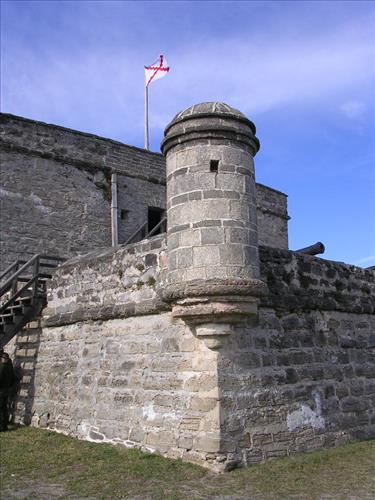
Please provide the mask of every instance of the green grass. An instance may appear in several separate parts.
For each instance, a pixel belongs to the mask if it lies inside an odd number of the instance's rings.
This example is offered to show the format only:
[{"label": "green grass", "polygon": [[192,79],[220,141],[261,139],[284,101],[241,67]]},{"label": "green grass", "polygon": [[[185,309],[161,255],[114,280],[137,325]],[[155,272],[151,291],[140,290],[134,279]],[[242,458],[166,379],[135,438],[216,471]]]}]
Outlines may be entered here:
[{"label": "green grass", "polygon": [[228,474],[215,475],[202,468],[176,460],[171,460],[118,446],[85,442],[40,429],[21,427],[0,435],[1,498],[24,498],[31,499],[70,498],[111,499],[128,498],[151,499],[232,498],[245,499],[318,499],[328,495],[336,499],[361,498],[375,498],[375,440],[351,444],[337,448],[271,461],[265,464],[239,469]]}]

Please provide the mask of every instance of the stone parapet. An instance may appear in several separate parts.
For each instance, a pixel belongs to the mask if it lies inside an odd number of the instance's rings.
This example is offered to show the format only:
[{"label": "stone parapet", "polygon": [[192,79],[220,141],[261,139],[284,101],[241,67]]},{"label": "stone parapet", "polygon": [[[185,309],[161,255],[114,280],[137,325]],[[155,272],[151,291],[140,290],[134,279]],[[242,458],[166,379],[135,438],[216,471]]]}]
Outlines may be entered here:
[{"label": "stone parapet", "polygon": [[374,270],[365,269],[342,263],[327,260],[295,252],[267,247],[260,247],[261,275],[268,286],[269,294],[262,298],[262,306],[291,311],[306,310],[339,311],[360,314],[375,314],[375,274]]},{"label": "stone parapet", "polygon": [[71,324],[84,321],[96,320],[106,320],[151,314],[171,308],[160,299],[157,289],[163,284],[166,267],[166,252],[165,235],[160,235],[139,243],[122,247],[110,248],[95,251],[83,256],[72,258],[57,269],[51,284],[48,297],[48,308],[44,310],[43,323],[45,327]]},{"label": "stone parapet", "polygon": [[[185,297],[197,297],[199,302],[206,297],[204,304],[210,304],[211,314],[215,311],[215,302],[224,303],[229,297],[235,310],[236,302],[251,303],[245,300],[252,285],[252,296],[258,299],[262,307],[283,311],[296,312],[305,310],[338,311],[360,314],[375,314],[375,282],[374,271],[299,253],[261,246],[259,250],[260,260],[260,271],[263,281],[267,286],[268,293],[264,294],[264,286],[259,281],[201,280],[167,286],[166,282],[167,260],[166,235],[160,235],[136,244],[94,251],[86,255],[70,259],[57,270],[51,283],[49,294],[49,306],[44,315],[45,325],[65,324],[88,320],[106,320],[118,317],[127,317],[171,309],[171,303],[184,301]],[[194,301],[185,301],[185,305],[197,306]],[[215,297],[215,301],[210,301],[207,296]]]},{"label": "stone parapet", "polygon": [[159,183],[165,183],[165,163],[160,154],[127,145],[120,142],[90,134],[9,114],[0,113],[0,145],[3,149],[21,153],[25,155],[32,155],[47,159],[52,159],[61,163],[65,163],[93,171],[100,170],[116,171],[130,177],[144,179],[150,182]]}]

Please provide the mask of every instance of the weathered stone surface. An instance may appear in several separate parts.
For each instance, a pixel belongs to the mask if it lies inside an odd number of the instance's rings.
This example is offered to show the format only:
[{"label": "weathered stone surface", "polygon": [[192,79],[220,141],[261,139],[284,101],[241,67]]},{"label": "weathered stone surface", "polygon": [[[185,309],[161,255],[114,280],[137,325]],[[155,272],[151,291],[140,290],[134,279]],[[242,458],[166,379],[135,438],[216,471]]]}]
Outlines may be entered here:
[{"label": "weathered stone surface", "polygon": [[[269,294],[261,300],[265,307],[270,306],[282,311],[297,312],[303,310],[314,310],[351,312],[357,314],[375,314],[375,276],[373,271],[294,252],[266,247],[260,247],[259,251],[261,263],[261,276],[268,286]],[[344,343],[349,347],[353,323],[337,323],[336,319],[332,318],[330,324],[325,327],[329,332],[329,326],[341,326],[342,330],[340,337],[335,336],[326,342]],[[363,345],[364,348],[371,342],[372,336],[366,336],[366,341]],[[361,320],[361,325],[365,322]]]},{"label": "weathered stone surface", "polygon": [[[169,313],[151,316],[95,322],[91,321],[44,329],[43,341],[39,346],[39,357],[34,373],[35,396],[33,402],[32,423],[93,441],[120,443],[180,456],[183,450],[194,448],[205,462],[204,453],[217,450],[219,440],[212,438],[212,426],[219,426],[219,413],[214,411],[218,404],[217,393],[216,354],[208,351],[182,322],[172,324]],[[199,364],[192,362],[201,356],[204,363]],[[189,341],[192,348],[185,349]]]},{"label": "weathered stone surface", "polygon": [[[163,237],[158,237],[160,248],[151,252],[147,242],[134,246],[135,252],[128,254],[126,248],[74,259],[61,268],[56,275],[50,294],[50,309],[58,308],[68,301],[71,319],[85,297],[104,297],[103,292],[112,294],[109,302],[120,307],[119,282],[127,277],[135,282],[126,281],[133,307],[131,316],[121,318],[120,309],[110,308],[111,314],[102,320],[96,320],[93,308],[86,318],[59,325],[58,321],[40,329],[24,330],[16,341],[14,354],[23,371],[22,388],[17,405],[18,419],[91,440],[121,443],[199,462],[217,470],[235,463],[254,463],[276,456],[281,456],[374,435],[375,375],[374,355],[371,340],[375,327],[375,315],[343,310],[342,301],[332,301],[322,310],[314,300],[307,303],[294,285],[296,278],[306,284],[313,268],[323,274],[346,275],[354,294],[351,301],[356,311],[373,285],[374,276],[371,272],[316,258],[268,248],[261,248],[261,270],[271,294],[261,299],[258,317],[232,327],[229,341],[217,352],[211,350],[183,323],[172,319],[169,312],[162,313],[157,307],[147,316],[137,316],[137,310],[145,310],[153,287],[145,284],[138,288],[137,281],[153,269],[157,285],[162,283],[161,257],[164,251]],[[341,337],[349,337],[353,342],[342,344]],[[336,289],[334,276],[329,284],[332,290]],[[87,287],[89,275],[95,285]],[[285,297],[293,297],[288,307]],[[313,290],[318,286],[309,282]]]},{"label": "weathered stone surface", "polygon": [[[166,247],[165,242],[165,237],[161,235],[148,240],[121,248],[110,248],[93,252],[84,256],[71,259],[58,268],[50,287],[48,299],[48,308],[44,310],[43,324],[47,326],[66,324],[89,320],[102,320],[148,314],[169,309],[168,305],[162,302],[157,291],[157,286],[162,286],[165,270],[162,258]],[[153,250],[149,247],[152,240]]]},{"label": "weathered stone surface", "polygon": [[111,188],[111,172],[118,172],[119,242],[123,242],[147,220],[148,206],[165,208],[165,162],[161,155],[92,135],[6,114],[0,114],[0,138],[2,181],[1,199],[2,235],[2,252],[1,265],[2,269],[17,258],[25,258],[39,252],[67,257],[111,244],[111,222],[110,218]]},{"label": "weathered stone surface", "polygon": [[[168,262],[167,289],[162,295],[171,301],[178,297],[210,295],[217,293],[211,282],[222,280],[218,293],[232,280],[234,290],[241,280],[253,283],[247,289],[249,295],[264,286],[262,282],[255,283],[259,278],[258,238],[253,157],[259,149],[259,142],[255,135],[255,126],[240,113],[226,105],[215,103],[203,103],[177,115],[166,129],[162,149],[166,155],[167,171],[167,194],[168,220],[167,243],[170,258]],[[198,191],[197,177],[201,179],[214,179],[209,183],[203,182]],[[181,227],[184,238],[175,239]],[[192,232],[193,228],[199,228],[199,232]],[[198,292],[192,295],[194,287]]]},{"label": "weathered stone surface", "polygon": [[[123,244],[147,219],[149,206],[166,209],[165,194],[165,161],[162,155],[96,136],[7,114],[0,114],[0,141],[2,172],[2,189],[0,193],[2,220],[2,250],[0,266],[2,270],[18,257],[26,258],[35,253],[41,252],[68,257],[97,248],[110,245],[111,237],[110,204],[111,198],[110,180],[111,172],[116,172],[118,177],[118,220],[119,242]],[[285,224],[286,198],[283,194],[258,184],[256,191],[260,240],[265,244],[286,248]],[[197,171],[187,178],[181,174],[169,182],[170,196],[189,192],[189,200],[201,200],[200,190],[212,190],[216,187],[214,177],[208,177]],[[245,184],[232,180],[239,177],[229,173],[220,177],[217,187],[242,193]],[[268,213],[268,219],[264,220],[264,213]],[[223,158],[227,157],[224,149]]]},{"label": "weathered stone surface", "polygon": [[287,211],[287,199],[286,195],[276,190],[267,187],[260,184],[256,184],[256,193],[257,213],[259,244],[262,245],[285,249],[288,249],[288,223],[289,217]]},{"label": "weathered stone surface", "polygon": [[[208,130],[215,106],[211,103],[180,113],[168,129],[165,146],[167,150],[169,230],[164,234],[127,247],[109,248],[71,259],[57,270],[50,288],[45,317],[32,323],[13,341],[15,363],[22,375],[17,404],[17,419],[92,441],[115,443],[194,461],[216,470],[229,470],[236,466],[375,436],[375,363],[374,359],[375,305],[375,272],[271,247],[278,242],[286,245],[286,206],[281,194],[262,189],[264,216],[279,217],[269,234],[270,247],[258,247],[253,156],[258,148],[254,125],[237,111],[218,103],[219,122],[213,134]],[[73,168],[87,168],[86,135]],[[92,179],[96,186],[105,182],[97,168]],[[54,154],[67,155],[55,146]]]}]

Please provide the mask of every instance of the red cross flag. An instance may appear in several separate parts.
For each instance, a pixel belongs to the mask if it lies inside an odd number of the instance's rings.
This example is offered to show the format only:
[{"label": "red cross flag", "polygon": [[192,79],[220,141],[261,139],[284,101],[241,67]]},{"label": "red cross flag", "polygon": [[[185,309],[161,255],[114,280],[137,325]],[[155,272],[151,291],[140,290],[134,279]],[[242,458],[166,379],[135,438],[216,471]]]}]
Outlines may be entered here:
[{"label": "red cross flag", "polygon": [[169,67],[167,66],[167,62],[164,55],[160,55],[158,59],[150,66],[145,66],[145,77],[146,87],[152,82],[165,76],[169,71]]}]

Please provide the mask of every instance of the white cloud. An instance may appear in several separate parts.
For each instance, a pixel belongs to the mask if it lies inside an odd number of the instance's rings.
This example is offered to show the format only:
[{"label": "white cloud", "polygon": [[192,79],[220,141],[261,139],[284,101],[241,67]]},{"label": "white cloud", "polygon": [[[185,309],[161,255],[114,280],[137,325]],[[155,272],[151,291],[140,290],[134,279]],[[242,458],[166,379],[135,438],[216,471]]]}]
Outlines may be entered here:
[{"label": "white cloud", "polygon": [[[303,109],[308,106],[319,106],[324,113],[325,108],[332,109],[332,103],[336,103],[336,110],[344,102],[340,112],[358,116],[365,110],[367,99],[371,99],[371,90],[367,86],[369,81],[373,81],[372,62],[374,55],[371,41],[350,37],[346,32],[314,39],[307,38],[283,43],[271,39],[266,41],[251,37],[243,38],[229,38],[202,43],[192,43],[187,47],[178,47],[167,56],[172,71],[163,82],[152,87],[150,93],[153,109],[152,122],[156,127],[163,128],[173,114],[197,102],[210,101],[223,101],[239,109],[250,116],[283,107],[291,106]],[[347,97],[360,92],[363,97],[362,101],[354,101]]]},{"label": "white cloud", "polygon": [[361,117],[364,113],[366,109],[364,102],[357,100],[349,100],[345,102],[340,106],[340,110],[347,118],[351,119],[355,119]]},{"label": "white cloud", "polygon": [[[251,34],[192,42],[187,46],[177,46],[165,53],[172,70],[163,81],[154,83],[150,90],[150,128],[162,130],[175,113],[192,104],[204,101],[223,101],[252,116],[283,106],[318,106],[323,109],[334,100],[342,113],[351,118],[359,116],[365,108],[367,96],[363,89],[372,77],[373,43],[348,29],[312,38],[307,35],[294,40],[276,40],[270,36],[261,38]],[[142,137],[143,117],[143,82],[144,48],[114,46],[110,51],[103,48],[75,53],[47,53],[42,56],[23,46],[11,47],[3,62],[3,87],[2,98],[4,111],[40,119],[51,120],[65,125],[119,138],[127,142],[135,141],[134,137]],[[348,98],[359,93],[363,97],[360,101]]]},{"label": "white cloud", "polygon": [[200,47],[190,48],[176,55],[174,74],[174,86],[180,90],[179,94],[187,93],[193,100],[197,93],[203,96],[216,96],[220,100],[226,100],[250,113],[267,111],[277,106],[293,103],[303,105],[321,101],[326,102],[341,95],[346,95],[346,91],[366,81],[372,74],[371,63],[373,55],[373,44],[343,36],[323,37],[314,40],[304,39],[283,43],[272,40],[266,42],[255,39],[233,39]]}]

